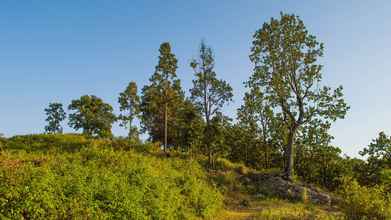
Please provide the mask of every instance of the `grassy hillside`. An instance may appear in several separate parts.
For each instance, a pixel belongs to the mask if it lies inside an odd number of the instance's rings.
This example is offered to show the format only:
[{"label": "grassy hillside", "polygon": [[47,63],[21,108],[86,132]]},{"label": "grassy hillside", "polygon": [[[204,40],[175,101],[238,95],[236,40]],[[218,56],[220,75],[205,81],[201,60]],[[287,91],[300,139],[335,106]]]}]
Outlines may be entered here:
[{"label": "grassy hillside", "polygon": [[298,182],[287,182],[275,175],[279,171],[269,170],[262,171],[251,169],[239,163],[233,163],[226,159],[217,159],[214,170],[207,170],[207,158],[201,156],[191,159],[186,154],[170,152],[169,156],[162,153],[157,145],[133,142],[123,139],[90,139],[80,135],[29,135],[0,139],[0,219],[212,219],[217,220],[284,219],[289,220],[312,219],[387,219],[391,210],[388,200],[382,199],[383,188],[366,188],[348,181],[341,189],[342,204],[319,203],[310,187],[304,187]]},{"label": "grassy hillside", "polygon": [[[95,146],[91,144],[76,151],[70,152],[66,150],[42,150],[43,142],[35,142],[36,151],[33,146],[27,153],[14,139],[11,149],[3,150],[0,156],[0,219],[136,219],[184,219],[207,218],[215,215],[222,205],[222,195],[208,183],[205,173],[196,162],[186,161],[179,159],[161,159],[132,151],[116,150],[110,147]],[[49,137],[55,146],[59,137]],[[74,144],[81,143],[74,137]],[[48,140],[47,136],[39,137]]]}]

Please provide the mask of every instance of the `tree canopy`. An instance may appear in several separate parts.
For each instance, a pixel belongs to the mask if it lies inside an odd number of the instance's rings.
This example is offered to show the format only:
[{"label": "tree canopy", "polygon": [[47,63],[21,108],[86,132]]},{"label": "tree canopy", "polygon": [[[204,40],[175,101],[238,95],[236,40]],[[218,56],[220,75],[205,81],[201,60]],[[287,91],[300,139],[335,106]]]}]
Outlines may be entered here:
[{"label": "tree canopy", "polygon": [[49,107],[45,108],[45,112],[47,116],[46,120],[49,124],[45,126],[45,132],[54,134],[55,133],[61,133],[63,132],[63,128],[61,124],[62,121],[66,119],[66,114],[61,103],[53,102],[55,103],[49,103]]},{"label": "tree canopy", "polygon": [[175,129],[178,112],[178,108],[183,104],[184,96],[181,85],[176,73],[177,67],[177,60],[174,54],[172,53],[170,43],[165,42],[160,45],[159,54],[159,61],[154,73],[149,80],[149,85],[144,86],[142,90],[141,104],[142,116],[142,123],[144,130],[148,132],[152,141],[158,141],[164,144],[164,149],[166,149],[168,145],[175,143]]},{"label": "tree canopy", "polygon": [[322,77],[322,65],[319,64],[318,59],[323,56],[324,45],[316,40],[315,36],[310,34],[306,28],[303,21],[297,16],[282,13],[279,19],[272,18],[269,22],[264,23],[262,27],[255,33],[250,58],[254,66],[254,72],[250,79],[251,84],[260,88],[260,92],[270,104],[274,112],[281,114],[280,120],[282,120],[286,128],[287,133],[284,141],[286,146],[285,151],[286,159],[285,172],[286,178],[291,179],[293,173],[294,159],[294,142],[299,129],[304,125],[309,123],[315,119],[324,123],[330,123],[339,118],[343,118],[349,108],[343,98],[342,85],[333,91],[330,87],[320,85]]},{"label": "tree canopy", "polygon": [[100,98],[93,95],[85,95],[77,99],[72,101],[68,108],[70,110],[74,112],[69,115],[69,126],[76,130],[83,129],[83,134],[89,135],[89,136],[108,137],[112,136],[111,130],[113,122],[115,122],[116,118],[117,117],[113,114],[113,110],[112,106],[106,103]]},{"label": "tree canopy", "polygon": [[136,82],[132,81],[128,85],[124,91],[120,93],[118,100],[118,102],[120,105],[120,109],[121,113],[118,118],[120,121],[120,126],[127,128],[128,128],[128,137],[131,138],[138,138],[138,131],[137,127],[133,126],[132,121],[139,115],[140,111],[140,98],[137,93],[138,93],[137,86]]}]

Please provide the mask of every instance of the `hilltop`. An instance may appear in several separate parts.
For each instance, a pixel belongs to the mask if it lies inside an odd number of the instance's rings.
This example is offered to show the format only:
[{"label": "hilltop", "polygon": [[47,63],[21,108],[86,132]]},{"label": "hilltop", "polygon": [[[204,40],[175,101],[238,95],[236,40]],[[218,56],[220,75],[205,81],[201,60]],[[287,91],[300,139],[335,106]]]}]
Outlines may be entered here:
[{"label": "hilltop", "polygon": [[162,152],[158,145],[149,143],[131,143],[122,139],[92,139],[79,135],[28,135],[3,139],[3,146],[0,156],[0,197],[1,201],[0,212],[2,218],[19,219],[62,219],[66,218],[107,219],[273,219],[335,219],[342,218],[342,213],[332,200],[319,200],[329,195],[323,191],[301,183],[294,183],[283,180],[275,171],[258,171],[239,164],[233,163],[225,159],[218,159],[213,170],[207,168],[207,158],[191,158],[185,154],[173,151],[168,154]]}]

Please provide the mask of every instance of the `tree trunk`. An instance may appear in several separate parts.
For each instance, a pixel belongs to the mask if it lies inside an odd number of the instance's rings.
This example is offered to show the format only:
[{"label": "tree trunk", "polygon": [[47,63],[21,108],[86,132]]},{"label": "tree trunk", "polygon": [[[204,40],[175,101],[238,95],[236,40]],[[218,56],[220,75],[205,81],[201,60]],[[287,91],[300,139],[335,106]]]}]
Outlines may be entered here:
[{"label": "tree trunk", "polygon": [[210,115],[206,114],[206,125],[204,133],[204,139],[206,148],[208,152],[209,163],[209,167],[212,168],[212,150],[210,144],[211,139],[210,136],[209,131],[210,133],[210,121],[209,116]]},{"label": "tree trunk", "polygon": [[209,164],[209,168],[212,169],[213,168],[212,153],[210,149],[209,150],[208,156]]},{"label": "tree trunk", "polygon": [[286,162],[284,176],[287,179],[285,180],[292,180],[294,163],[294,141],[296,130],[295,126],[294,128],[293,128],[289,131],[287,144],[286,149]]},{"label": "tree trunk", "polygon": [[165,113],[164,122],[165,120],[164,124],[165,122],[164,129],[164,152],[166,152],[167,145],[167,141],[168,127],[168,121],[167,117],[168,113],[167,114],[168,108],[168,103],[165,103]]},{"label": "tree trunk", "polygon": [[132,119],[129,119],[129,128],[128,139],[131,140],[132,139],[134,135],[133,136],[132,125]]}]

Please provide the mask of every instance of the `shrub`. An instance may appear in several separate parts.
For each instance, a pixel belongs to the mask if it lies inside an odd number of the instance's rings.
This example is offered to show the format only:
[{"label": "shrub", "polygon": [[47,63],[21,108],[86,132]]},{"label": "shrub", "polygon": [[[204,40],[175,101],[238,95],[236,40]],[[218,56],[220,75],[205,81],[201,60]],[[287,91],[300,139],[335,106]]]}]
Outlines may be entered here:
[{"label": "shrub", "polygon": [[[61,151],[74,152],[79,151],[84,148],[89,147],[111,148],[115,150],[134,150],[140,152],[144,152],[149,153],[156,152],[160,149],[158,144],[152,143],[141,143],[139,140],[123,138],[107,138],[103,139],[89,138],[83,135],[79,134],[35,134],[31,135],[24,135],[16,136],[12,137],[7,141],[6,148],[11,149],[21,150],[22,149],[28,152],[41,151],[41,152],[52,151]],[[0,147],[2,141],[0,139]]]},{"label": "shrub", "polygon": [[48,151],[52,150],[71,151],[77,151],[84,147],[88,146],[90,141],[84,136],[79,134],[37,134],[35,135],[25,135],[15,136],[8,139],[6,146],[9,149],[21,149],[25,150],[29,152],[38,151]]},{"label": "shrub", "polygon": [[7,139],[2,137],[0,133],[0,151],[4,149],[6,145]]},{"label": "shrub", "polygon": [[391,169],[383,169],[380,173],[380,178],[381,184],[382,182],[384,186],[386,191],[390,193],[391,193]]},{"label": "shrub", "polygon": [[84,148],[77,152],[39,152],[27,153],[22,151],[6,152],[0,156],[0,218],[21,219],[159,219],[194,219],[198,217],[208,218],[214,215],[220,208],[222,204],[222,196],[212,187],[208,184],[205,173],[197,163],[175,159],[167,160],[144,156],[130,151],[115,150],[108,148],[101,148],[99,143],[88,148]]},{"label": "shrub", "polygon": [[223,158],[218,158],[215,163],[215,168],[216,170],[225,171],[235,171],[239,173],[240,174],[245,175],[249,172],[249,168],[244,165],[240,163],[234,163],[227,159]]},{"label": "shrub", "polygon": [[382,220],[391,218],[391,207],[390,198],[387,197],[382,187],[378,186],[370,187],[360,186],[356,180],[349,178],[343,178],[341,188],[339,189],[339,193],[342,198],[341,202],[341,206],[345,214],[347,219],[352,219],[356,220],[363,219],[377,219]]}]

